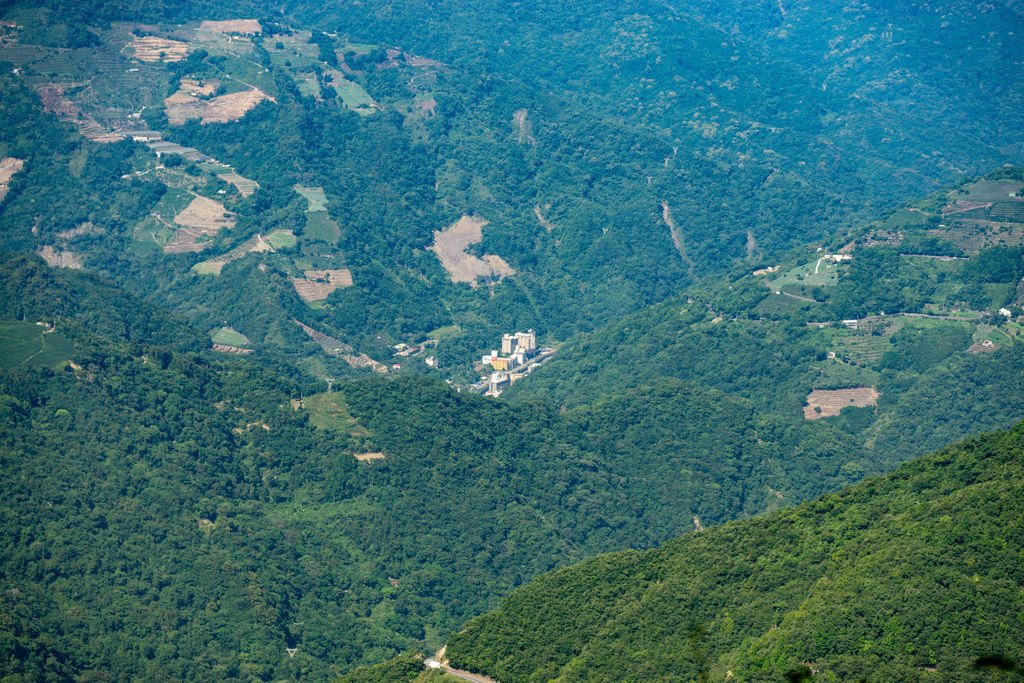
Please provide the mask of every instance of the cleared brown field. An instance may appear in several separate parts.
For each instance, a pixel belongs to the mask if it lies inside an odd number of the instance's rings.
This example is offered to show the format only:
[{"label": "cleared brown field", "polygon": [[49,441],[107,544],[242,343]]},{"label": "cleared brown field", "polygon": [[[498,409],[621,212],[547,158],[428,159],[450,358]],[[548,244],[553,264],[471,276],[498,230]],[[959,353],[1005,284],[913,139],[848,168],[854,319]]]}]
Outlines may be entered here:
[{"label": "cleared brown field", "polygon": [[204,124],[215,123],[224,123],[238,120],[263,101],[274,100],[261,90],[254,88],[249,90],[220,96],[209,99],[200,99],[191,95],[184,91],[180,91],[165,99],[166,112],[170,125],[182,125],[189,120],[198,119]]},{"label": "cleared brown field", "polygon": [[804,419],[812,420],[839,415],[842,409],[848,407],[863,407],[876,405],[880,393],[873,387],[857,387],[853,388],[829,390],[815,389],[808,395],[804,409]]},{"label": "cleared brown field", "polygon": [[175,216],[174,222],[182,226],[199,229],[210,229],[217,231],[223,228],[230,228],[234,226],[235,220],[234,215],[227,211],[223,204],[211,199],[197,195],[188,206]]},{"label": "cleared brown field", "polygon": [[135,59],[144,62],[176,62],[184,60],[188,55],[190,48],[189,44],[184,42],[152,36],[136,37],[130,44]]},{"label": "cleared brown field", "polygon": [[354,454],[354,457],[360,462],[366,462],[378,460],[382,460],[386,458],[385,454],[381,452],[369,452],[365,453]]},{"label": "cleared brown field", "polygon": [[13,176],[24,167],[24,160],[11,157],[7,157],[0,160],[0,202],[5,198],[9,190],[9,184]]},{"label": "cleared brown field", "polygon": [[481,259],[466,252],[466,248],[482,241],[482,228],[490,223],[481,217],[465,215],[456,223],[442,231],[434,231],[434,243],[430,248],[437,256],[442,265],[448,273],[452,282],[463,282],[476,286],[477,278],[497,277],[499,279],[516,274],[515,270],[498,255],[484,255]]},{"label": "cleared brown field", "polygon": [[199,28],[202,30],[208,30],[223,33],[250,34],[258,34],[262,33],[262,28],[258,20],[254,19],[239,19],[237,20],[225,20],[219,21],[207,20],[202,22]]},{"label": "cleared brown field", "polygon": [[43,258],[46,263],[52,267],[76,269],[82,269],[83,265],[78,255],[73,252],[56,248],[49,245],[40,248],[37,253]]},{"label": "cleared brown field", "polygon": [[304,271],[304,278],[292,278],[292,283],[300,297],[307,303],[324,300],[335,290],[353,285],[351,273],[348,269],[334,269],[332,270],[310,270]]},{"label": "cleared brown field", "polygon": [[188,206],[175,216],[174,222],[178,227],[171,242],[162,247],[165,253],[199,252],[209,246],[210,239],[223,229],[233,227],[235,223],[234,216],[220,203],[205,197],[197,196]]}]

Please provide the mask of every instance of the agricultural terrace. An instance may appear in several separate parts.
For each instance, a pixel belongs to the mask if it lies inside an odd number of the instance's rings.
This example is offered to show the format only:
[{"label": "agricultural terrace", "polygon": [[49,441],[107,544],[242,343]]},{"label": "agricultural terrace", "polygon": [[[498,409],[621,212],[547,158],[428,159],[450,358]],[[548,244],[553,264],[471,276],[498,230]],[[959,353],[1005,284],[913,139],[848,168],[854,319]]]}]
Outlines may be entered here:
[{"label": "agricultural terrace", "polygon": [[24,160],[11,157],[5,157],[0,162],[0,202],[4,199],[9,191],[9,184],[14,175],[24,168]]},{"label": "agricultural terrace", "polygon": [[53,324],[13,321],[0,321],[0,367],[37,366],[53,367],[68,361],[72,352],[72,343],[54,328]]},{"label": "agricultural terrace", "polygon": [[239,348],[246,348],[251,346],[251,342],[247,337],[231,327],[226,326],[212,330],[210,334],[211,340],[214,344],[229,346]]},{"label": "agricultural terrace", "polygon": [[205,99],[192,95],[185,88],[183,83],[182,89],[165,99],[166,112],[170,125],[181,125],[190,120],[199,119],[202,124],[225,123],[238,120],[265,100],[275,101],[269,95],[257,88]]},{"label": "agricultural terrace", "polygon": [[278,249],[292,248],[297,244],[297,240],[291,230],[277,229],[266,236],[256,235],[222,255],[197,263],[191,269],[198,274],[205,275],[219,275],[225,265],[238,260],[251,253],[274,252]]},{"label": "agricultural terrace", "polygon": [[833,286],[838,283],[839,272],[842,265],[833,258],[824,256],[809,263],[791,269],[766,282],[767,286],[774,291],[781,292],[793,292],[806,295],[814,288]]},{"label": "agricultural terrace", "polygon": [[448,273],[452,282],[463,282],[476,286],[476,279],[496,277],[500,279],[515,274],[515,270],[498,255],[484,255],[481,259],[466,252],[467,247],[482,241],[482,229],[490,222],[480,217],[465,215],[456,223],[441,231],[434,231],[434,243],[430,248],[437,256],[441,264]]},{"label": "agricultural terrace", "polygon": [[347,79],[342,72],[333,69],[328,72],[330,77],[330,84],[346,107],[363,116],[372,115],[378,106],[363,87],[358,84]]},{"label": "agricultural terrace", "polygon": [[143,37],[137,37],[127,46],[130,50],[133,57],[139,61],[152,63],[159,62],[178,62],[184,60],[188,55],[191,49],[188,43],[154,36],[147,36]]},{"label": "agricultural terrace", "polygon": [[296,185],[294,189],[299,194],[307,200],[308,206],[306,212],[316,212],[325,211],[329,202],[322,187],[316,186],[308,186]]},{"label": "agricultural terrace", "polygon": [[365,437],[371,433],[352,416],[343,394],[336,392],[329,393],[325,392],[305,397],[301,400],[300,407],[309,414],[309,423],[319,429],[343,432],[352,436]]},{"label": "agricultural terrace", "polygon": [[302,278],[292,278],[292,282],[298,295],[307,303],[319,302],[327,299],[332,292],[338,289],[353,285],[351,273],[348,269],[332,269],[330,270],[306,270]]},{"label": "agricultural terrace", "polygon": [[[135,239],[143,243],[150,242],[158,246],[166,253],[198,252],[209,246],[210,239],[222,229],[234,227],[235,221],[233,215],[226,211],[223,205],[213,200],[178,190],[169,190],[153,210],[148,218],[141,222],[135,229]],[[168,215],[173,215],[172,219],[168,220]]]},{"label": "agricultural terrace", "polygon": [[815,389],[808,395],[804,409],[804,418],[810,420],[838,416],[843,408],[875,406],[880,395],[874,387],[856,387],[844,389]]},{"label": "agricultural terrace", "polygon": [[223,33],[245,35],[257,35],[262,33],[262,28],[258,20],[254,19],[239,19],[237,20],[224,20],[218,21],[210,20],[202,21],[199,27],[200,30],[205,30]]}]

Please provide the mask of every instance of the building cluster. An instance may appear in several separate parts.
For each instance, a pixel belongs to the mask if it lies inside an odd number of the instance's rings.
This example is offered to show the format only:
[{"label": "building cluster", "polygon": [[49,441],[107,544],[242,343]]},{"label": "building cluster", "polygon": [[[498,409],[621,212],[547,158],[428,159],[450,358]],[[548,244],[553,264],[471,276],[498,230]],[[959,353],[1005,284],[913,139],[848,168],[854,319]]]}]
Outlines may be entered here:
[{"label": "building cluster", "polygon": [[[537,346],[535,331],[531,329],[524,332],[502,335],[501,350],[494,350],[488,355],[483,356],[481,360],[484,367],[492,370],[487,386],[487,395],[497,396],[525,371],[532,370],[530,366],[541,352]],[[520,374],[513,374],[516,370]]]},{"label": "building cluster", "polygon": [[507,372],[523,365],[538,353],[535,331],[531,329],[526,332],[519,332],[503,335],[500,356],[498,351],[494,350],[488,355],[482,356],[482,362],[486,366],[490,366],[495,372]]}]

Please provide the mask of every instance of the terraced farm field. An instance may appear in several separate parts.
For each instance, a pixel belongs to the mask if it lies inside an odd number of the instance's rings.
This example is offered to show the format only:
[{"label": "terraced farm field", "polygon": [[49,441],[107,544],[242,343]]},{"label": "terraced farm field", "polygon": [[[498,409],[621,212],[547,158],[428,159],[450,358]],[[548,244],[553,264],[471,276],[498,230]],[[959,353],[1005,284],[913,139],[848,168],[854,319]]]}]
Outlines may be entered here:
[{"label": "terraced farm field", "polygon": [[330,70],[330,83],[346,107],[363,116],[371,116],[376,110],[376,104],[372,98],[362,86],[346,78],[344,74],[336,70]]},{"label": "terraced farm field", "polygon": [[240,348],[246,348],[250,346],[251,342],[247,337],[231,327],[226,326],[211,331],[211,341],[216,344]]},{"label": "terraced farm field", "polygon": [[51,325],[32,322],[10,321],[0,321],[0,367],[35,366],[52,367],[67,361],[70,357],[73,350],[72,343]]},{"label": "terraced farm field", "polygon": [[309,423],[319,429],[344,432],[354,436],[369,436],[369,431],[362,427],[351,413],[342,393],[320,393],[302,398],[301,407],[309,414]]},{"label": "terraced farm field", "polygon": [[295,185],[295,191],[306,199],[308,204],[306,211],[311,213],[325,211],[329,202],[322,187],[316,186],[309,186]]},{"label": "terraced farm field", "polygon": [[876,405],[880,393],[873,387],[856,387],[852,388],[829,390],[815,389],[808,395],[804,411],[805,420],[813,420],[838,416],[843,408],[850,407],[864,407]]}]

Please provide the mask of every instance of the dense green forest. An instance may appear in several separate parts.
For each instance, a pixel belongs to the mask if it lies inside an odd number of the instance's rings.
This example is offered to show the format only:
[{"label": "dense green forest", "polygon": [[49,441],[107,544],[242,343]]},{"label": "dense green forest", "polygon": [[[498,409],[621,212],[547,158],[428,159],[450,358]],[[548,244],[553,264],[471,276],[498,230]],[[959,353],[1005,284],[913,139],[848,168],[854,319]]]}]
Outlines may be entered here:
[{"label": "dense green forest", "polygon": [[916,680],[1019,681],[1024,633],[1020,617],[1024,579],[1020,557],[1024,544],[1021,509],[1024,454],[1024,425],[1012,430],[973,439],[907,465],[888,475],[795,508],[685,536],[656,550],[605,555],[542,577],[509,596],[498,610],[479,618],[449,640],[448,655],[454,665],[490,674],[505,682],[531,681],[820,680]]},{"label": "dense green forest", "polygon": [[[1024,19],[1014,4],[933,3],[850,9],[845,3],[499,2],[176,2],[14,0],[0,3],[0,569],[0,678],[7,680],[443,680],[443,672],[417,674],[425,654],[535,576],[610,551],[665,549],[600,558],[590,565],[620,574],[608,595],[633,601],[635,568],[651,581],[696,546],[749,527],[731,526],[672,542],[679,534],[776,511],[845,487],[972,434],[1017,424],[1024,397],[1024,190],[1020,50]],[[978,643],[1006,644],[984,629],[947,652],[911,650],[904,621],[861,639],[856,660],[827,638],[806,655],[762,627],[792,606],[780,599],[709,616],[733,624],[721,641],[703,621],[687,624],[674,651],[694,677],[803,675],[793,661],[839,679],[892,650],[894,677],[918,667],[963,672]],[[614,638],[598,605],[524,663],[508,659],[513,636],[479,648],[461,636],[453,658],[512,679],[610,671],[583,639]],[[494,401],[474,394],[475,362],[507,332],[533,327],[556,354]],[[767,548],[780,519],[810,525],[805,507],[754,522],[750,552],[816,581],[828,573],[799,535]],[[646,652],[622,653],[625,661],[676,666]]]}]

